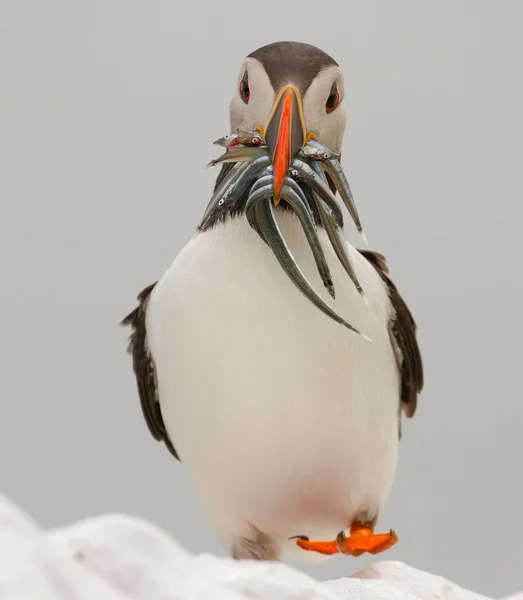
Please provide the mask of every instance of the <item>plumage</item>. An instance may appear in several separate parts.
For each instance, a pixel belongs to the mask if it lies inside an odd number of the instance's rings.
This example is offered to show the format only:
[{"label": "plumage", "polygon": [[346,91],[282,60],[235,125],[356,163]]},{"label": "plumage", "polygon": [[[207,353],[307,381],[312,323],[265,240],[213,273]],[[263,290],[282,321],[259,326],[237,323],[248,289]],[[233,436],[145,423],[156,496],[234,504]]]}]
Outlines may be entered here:
[{"label": "plumage", "polygon": [[[424,382],[422,361],[416,335],[417,327],[411,312],[388,275],[389,271],[385,257],[377,252],[361,249],[357,251],[373,265],[382,278],[387,287],[387,293],[393,309],[390,316],[388,326],[392,344],[396,354],[398,368],[401,378],[401,390],[400,397],[406,416],[410,418],[415,414],[418,395],[422,390]],[[179,457],[168,435],[163,421],[159,402],[154,361],[146,345],[146,333],[145,316],[149,296],[157,282],[144,288],[137,297],[139,304],[121,323],[126,326],[131,326],[132,330],[128,349],[133,359],[133,367],[137,381],[142,410],[152,436],[159,441],[164,441],[170,452],[179,460]]]},{"label": "plumage", "polygon": [[303,93],[307,90],[320,71],[329,67],[339,65],[334,59],[322,50],[312,45],[299,42],[277,42],[258,48],[247,56],[257,59],[263,66],[275,90],[280,88],[288,82],[289,74],[292,74],[292,81]]},{"label": "plumage", "polygon": [[[144,418],[154,438],[165,443],[170,452],[183,463],[194,488],[224,545],[235,558],[278,559],[283,551],[307,560],[311,555],[297,547],[293,536],[329,537],[357,521],[375,523],[392,484],[396,467],[401,409],[408,418],[414,415],[423,382],[423,369],[413,316],[390,278],[385,258],[377,252],[354,249],[341,234],[340,241],[369,304],[364,301],[332,246],[317,209],[312,214],[336,292],[335,300],[324,288],[308,240],[295,213],[282,201],[273,211],[278,227],[303,273],[325,303],[373,341],[362,338],[325,316],[294,287],[269,247],[248,223],[245,213],[246,193],[225,210],[216,213],[196,232],[159,281],[145,288],[138,297],[138,305],[122,322],[131,328],[129,346]],[[231,129],[249,130],[264,123],[279,87],[294,79],[304,91],[304,111],[317,139],[339,154],[345,120],[343,92],[339,108],[322,119],[317,104],[323,106],[334,81],[343,82],[337,62],[310,45],[299,54],[294,43],[282,42],[252,52],[241,67],[239,80],[247,67],[253,88],[251,106],[234,96],[231,105]],[[222,164],[215,190],[234,165]]]},{"label": "plumage", "polygon": [[401,400],[407,417],[413,417],[417,406],[417,398],[423,387],[424,381],[422,359],[416,336],[417,327],[411,312],[392,281],[388,276],[389,270],[384,256],[376,252],[360,249],[360,253],[372,263],[379,273],[387,287],[393,310],[389,324],[389,329],[393,346],[397,354],[398,369],[401,375]]},{"label": "plumage", "polygon": [[157,441],[163,441],[175,458],[180,459],[169,437],[163,421],[159,400],[155,365],[146,343],[146,312],[150,295],[157,282],[145,287],[137,297],[139,304],[132,312],[123,319],[122,325],[131,327],[132,331],[129,340],[128,351],[132,355],[133,369],[135,374],[142,411],[151,434]]}]

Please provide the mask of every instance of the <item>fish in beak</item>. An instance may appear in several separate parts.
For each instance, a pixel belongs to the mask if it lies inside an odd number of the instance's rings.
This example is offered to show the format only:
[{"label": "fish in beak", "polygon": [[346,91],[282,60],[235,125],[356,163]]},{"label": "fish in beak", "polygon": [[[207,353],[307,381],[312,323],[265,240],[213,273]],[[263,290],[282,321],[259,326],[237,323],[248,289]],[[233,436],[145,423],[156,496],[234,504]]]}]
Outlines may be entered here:
[{"label": "fish in beak", "polygon": [[274,177],[273,188],[273,201],[276,206],[280,203],[282,188],[292,160],[305,143],[307,137],[304,120],[302,99],[299,91],[294,85],[287,85],[280,90],[275,100],[265,131],[265,141],[271,151]]}]

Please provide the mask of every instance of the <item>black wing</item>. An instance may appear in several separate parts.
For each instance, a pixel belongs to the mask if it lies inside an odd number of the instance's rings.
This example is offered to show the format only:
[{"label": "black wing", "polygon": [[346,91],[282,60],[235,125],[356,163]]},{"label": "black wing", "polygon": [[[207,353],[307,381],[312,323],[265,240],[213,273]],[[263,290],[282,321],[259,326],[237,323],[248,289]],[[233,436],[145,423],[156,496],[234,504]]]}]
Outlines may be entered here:
[{"label": "black wing", "polygon": [[124,318],[121,324],[125,326],[131,326],[132,331],[129,340],[128,351],[132,356],[134,373],[135,373],[142,411],[152,436],[159,441],[163,441],[176,459],[180,460],[178,455],[169,437],[162,417],[158,394],[156,371],[153,359],[146,346],[146,330],[145,319],[147,306],[150,294],[157,282],[144,289],[137,297],[139,304],[131,313]]},{"label": "black wing", "polygon": [[365,250],[358,250],[375,268],[385,283],[387,287],[394,313],[389,324],[389,330],[391,341],[395,351],[399,370],[401,377],[401,391],[400,396],[403,409],[407,417],[412,417],[416,410],[417,398],[423,387],[423,365],[416,335],[417,327],[410,310],[400,295],[396,287],[388,276],[389,270],[384,256],[376,252]]}]

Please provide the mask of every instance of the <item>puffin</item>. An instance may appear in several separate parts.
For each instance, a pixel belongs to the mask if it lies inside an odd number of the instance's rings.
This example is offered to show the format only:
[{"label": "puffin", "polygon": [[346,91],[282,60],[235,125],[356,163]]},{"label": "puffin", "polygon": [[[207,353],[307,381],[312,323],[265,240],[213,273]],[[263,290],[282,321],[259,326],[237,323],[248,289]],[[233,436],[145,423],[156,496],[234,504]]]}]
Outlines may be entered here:
[{"label": "puffin", "polygon": [[[318,237],[324,245],[336,291],[334,299],[323,287],[307,240],[295,214],[280,199],[280,189],[290,163],[307,139],[316,139],[341,157],[347,110],[344,74],[338,63],[321,48],[301,42],[281,41],[262,46],[243,59],[230,103],[230,131],[261,131],[270,151],[274,176],[274,216],[301,270],[327,304],[364,335],[359,335],[329,318],[303,296],[286,275],[269,247],[247,221],[244,197],[200,226],[160,279],[143,290],[133,311],[121,322],[130,328],[129,347],[143,416],[153,437],[162,443],[187,471],[190,484],[223,546],[232,558],[278,561],[287,556],[307,561],[315,556],[319,561],[338,553],[355,556],[383,552],[399,541],[395,530],[374,531],[395,477],[403,417],[413,417],[423,385],[423,368],[414,317],[390,277],[387,262],[381,253],[351,246],[341,225],[344,246],[366,296],[359,293],[329,246],[325,230],[318,224]],[[215,182],[218,187],[232,165],[223,164]]]}]

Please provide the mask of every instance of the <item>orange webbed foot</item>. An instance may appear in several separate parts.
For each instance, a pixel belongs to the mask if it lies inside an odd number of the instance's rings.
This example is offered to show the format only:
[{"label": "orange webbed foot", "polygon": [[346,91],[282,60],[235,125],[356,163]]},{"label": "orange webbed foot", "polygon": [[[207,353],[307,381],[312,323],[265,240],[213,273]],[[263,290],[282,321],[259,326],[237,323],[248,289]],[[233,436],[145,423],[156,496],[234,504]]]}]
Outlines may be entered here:
[{"label": "orange webbed foot", "polygon": [[335,554],[339,552],[337,545],[335,540],[331,541],[310,541],[307,537],[303,536],[297,536],[297,538],[291,538],[296,540],[297,545],[304,550],[310,551],[314,551],[322,554],[329,555]]},{"label": "orange webbed foot", "polygon": [[366,552],[373,554],[378,554],[390,548],[398,542],[398,535],[391,529],[388,533],[375,534],[372,525],[368,524],[355,523],[351,527],[349,536],[342,530],[333,541],[311,541],[304,536],[298,537],[296,544],[301,548],[308,551],[313,551],[328,555],[339,553],[350,555],[357,557]]},{"label": "orange webbed foot", "polygon": [[398,542],[398,536],[392,529],[387,533],[375,534],[372,525],[356,523],[352,525],[349,537],[343,531],[339,533],[336,540],[340,553],[358,556],[366,552],[373,554],[378,554],[390,548]]}]

